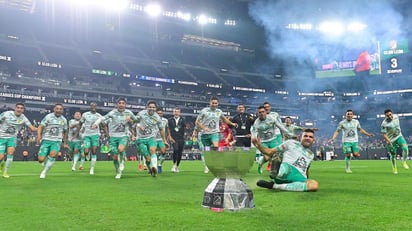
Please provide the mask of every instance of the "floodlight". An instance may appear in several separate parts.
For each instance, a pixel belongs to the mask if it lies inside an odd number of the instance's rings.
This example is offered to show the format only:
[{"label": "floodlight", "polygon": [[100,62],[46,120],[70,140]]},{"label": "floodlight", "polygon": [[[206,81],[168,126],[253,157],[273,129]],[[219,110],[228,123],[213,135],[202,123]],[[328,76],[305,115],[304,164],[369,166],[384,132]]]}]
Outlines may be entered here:
[{"label": "floodlight", "polygon": [[152,17],[156,17],[160,15],[162,12],[161,6],[157,4],[150,4],[145,6],[144,10],[148,15]]},{"label": "floodlight", "polygon": [[190,21],[191,19],[191,15],[188,13],[183,13],[179,11],[177,13],[177,17],[182,19],[186,21]]},{"label": "floodlight", "polygon": [[199,15],[197,19],[199,24],[204,25],[208,23],[208,19],[207,16],[203,15]]},{"label": "floodlight", "polygon": [[319,30],[330,35],[339,35],[343,34],[344,30],[344,27],[342,23],[338,22],[324,22],[320,24],[318,28]]}]

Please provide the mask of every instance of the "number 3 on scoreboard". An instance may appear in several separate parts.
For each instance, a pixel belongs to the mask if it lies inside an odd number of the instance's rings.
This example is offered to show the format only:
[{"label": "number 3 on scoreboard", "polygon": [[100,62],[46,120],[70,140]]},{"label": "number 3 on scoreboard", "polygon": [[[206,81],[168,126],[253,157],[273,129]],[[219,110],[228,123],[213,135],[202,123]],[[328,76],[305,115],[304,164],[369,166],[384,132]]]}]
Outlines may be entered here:
[{"label": "number 3 on scoreboard", "polygon": [[391,68],[393,68],[394,69],[398,67],[398,62],[397,58],[391,58],[390,60],[391,64]]}]

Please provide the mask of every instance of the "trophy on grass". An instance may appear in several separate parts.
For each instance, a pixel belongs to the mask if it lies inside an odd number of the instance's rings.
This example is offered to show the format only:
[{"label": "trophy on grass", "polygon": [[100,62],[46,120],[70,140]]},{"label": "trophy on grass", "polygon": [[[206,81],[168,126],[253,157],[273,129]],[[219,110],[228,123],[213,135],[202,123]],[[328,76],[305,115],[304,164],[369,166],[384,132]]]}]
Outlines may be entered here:
[{"label": "trophy on grass", "polygon": [[245,175],[253,165],[255,158],[255,149],[247,148],[236,148],[212,150],[212,149],[206,146],[204,153],[205,162],[210,171],[214,174],[215,177],[205,190],[203,200],[202,206],[209,208],[215,211],[222,211],[223,209],[227,209],[231,211],[236,211],[247,208],[254,208],[253,193],[241,177]]}]

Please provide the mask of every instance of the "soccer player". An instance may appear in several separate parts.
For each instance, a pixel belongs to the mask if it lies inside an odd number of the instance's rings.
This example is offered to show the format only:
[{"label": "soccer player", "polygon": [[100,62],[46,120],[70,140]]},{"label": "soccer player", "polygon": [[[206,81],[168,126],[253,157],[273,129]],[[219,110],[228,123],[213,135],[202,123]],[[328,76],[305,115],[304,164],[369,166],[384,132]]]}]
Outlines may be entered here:
[{"label": "soccer player", "polygon": [[[292,138],[297,139],[298,135],[298,132],[304,131],[305,129],[309,129],[304,127],[298,126],[292,123],[292,118],[289,116],[288,115],[285,119],[285,123],[284,124],[287,130],[294,134],[294,137],[290,137],[284,136],[284,140],[290,139]],[[311,128],[312,130],[316,131],[319,129],[315,128]]]},{"label": "soccer player", "polygon": [[173,148],[173,152],[172,156],[173,164],[171,171],[174,172],[179,172],[179,167],[181,160],[183,152],[184,147],[185,129],[186,124],[184,119],[181,115],[181,109],[176,107],[173,111],[173,117],[169,118],[168,121],[168,130],[169,140]]},{"label": "soccer player", "polygon": [[351,155],[356,157],[360,156],[358,144],[358,131],[365,135],[371,137],[375,135],[370,133],[369,133],[362,128],[358,120],[353,119],[353,112],[350,108],[346,112],[346,118],[339,123],[337,128],[333,135],[332,139],[330,141],[333,143],[342,130],[342,135],[343,151],[346,155],[345,160],[345,167],[346,173],[352,173],[350,166]]},{"label": "soccer player", "polygon": [[309,168],[314,156],[313,152],[309,149],[314,142],[315,138],[314,131],[311,129],[305,129],[302,135],[300,142],[293,139],[289,139],[278,146],[273,148],[268,148],[263,145],[258,138],[252,138],[253,144],[266,156],[272,159],[272,165],[276,166],[269,176],[273,179],[271,181],[259,180],[257,183],[258,186],[270,189],[275,189],[285,191],[314,192],[318,190],[319,186],[318,182],[309,178]]},{"label": "soccer player", "polygon": [[[0,114],[0,171],[3,171],[3,178],[9,178],[8,172],[10,168],[13,161],[13,155],[14,155],[17,142],[17,133],[22,127],[24,125],[30,128],[30,130],[34,132],[37,131],[37,128],[33,126],[23,113],[25,109],[25,105],[22,103],[16,103],[14,111],[6,111]],[[4,160],[5,153],[7,155],[7,159],[5,162]]]},{"label": "soccer player", "polygon": [[221,135],[219,143],[219,147],[231,147],[235,142],[232,131],[228,125],[221,120],[219,122],[219,127]]},{"label": "soccer player", "polygon": [[[267,116],[275,117],[274,118],[275,120],[281,123],[282,123],[281,120],[280,115],[276,112],[271,112],[271,104],[268,102],[264,102],[263,105],[266,111]],[[288,137],[286,134],[284,134],[282,135],[281,131],[279,127],[280,126],[276,126],[274,131],[275,136],[274,145],[276,146],[283,142],[283,137],[284,135],[287,139]],[[270,171],[271,167],[271,163],[269,162],[267,166],[267,170]],[[289,138],[293,138],[294,137],[290,137]]]},{"label": "soccer player", "polygon": [[222,110],[218,108],[219,102],[218,97],[213,96],[210,100],[210,106],[201,110],[195,122],[196,126],[202,130],[201,141],[204,146],[208,146],[217,149],[219,144],[220,136],[219,122],[220,118],[224,123],[237,128],[237,124],[232,122],[224,116]]},{"label": "soccer player", "polygon": [[381,132],[383,135],[383,137],[387,143],[387,148],[391,156],[392,170],[394,174],[398,173],[397,169],[396,160],[396,149],[400,146],[402,150],[402,164],[405,169],[410,169],[406,162],[408,155],[408,146],[406,141],[402,134],[398,115],[393,114],[391,109],[384,110],[385,118],[382,122],[381,127]]},{"label": "soccer player", "polygon": [[[159,151],[159,157],[158,168],[157,166],[158,173],[162,173],[162,165],[165,159],[166,150],[166,146],[164,142],[160,133],[160,130],[158,130],[155,140],[157,144],[157,147]],[[162,116],[164,115],[163,107],[157,107],[156,112],[159,116],[161,119],[164,129],[165,133],[165,137],[167,137],[166,132],[167,134],[168,128],[168,120]]]},{"label": "soccer player", "polygon": [[156,105],[155,101],[149,101],[147,104],[147,109],[141,111],[137,114],[136,119],[136,129],[133,129],[133,135],[132,140],[136,140],[135,144],[139,150],[139,152],[146,158],[146,163],[149,167],[149,173],[154,177],[156,177],[158,172],[157,165],[157,157],[156,153],[157,145],[155,138],[158,131],[165,145],[168,146],[167,140],[166,139],[164,126],[165,126],[160,117],[156,112]]},{"label": "soccer player", "polygon": [[[70,120],[69,121],[68,143],[69,147],[69,154],[72,156],[73,160],[72,167],[72,171],[75,171],[77,162],[80,156],[80,151],[81,143],[80,134],[81,124],[80,126],[81,113],[78,111],[74,113],[74,118]],[[80,165],[80,170],[84,169],[83,168],[82,162]]]},{"label": "soccer player", "polygon": [[126,154],[126,149],[128,145],[130,132],[130,126],[136,119],[135,115],[130,110],[126,109],[126,102],[125,98],[119,98],[117,101],[116,108],[111,111],[102,117],[99,118],[93,123],[92,128],[97,129],[100,123],[104,121],[104,123],[108,125],[105,129],[106,135],[109,139],[109,143],[111,148],[110,152],[112,157],[116,173],[115,179],[120,179],[122,175],[122,171],[124,170],[124,162]]},{"label": "soccer player", "polygon": [[59,103],[54,105],[53,112],[46,115],[42,120],[38,128],[38,132],[36,141],[40,148],[38,154],[38,161],[44,165],[44,167],[40,175],[40,178],[46,178],[46,175],[55,163],[55,159],[60,151],[60,147],[63,140],[64,147],[68,148],[67,142],[68,128],[67,120],[63,115],[64,109],[63,105]]},{"label": "soccer player", "polygon": [[[279,116],[272,116],[267,114],[267,109],[263,105],[258,107],[258,119],[256,119],[251,129],[252,138],[259,138],[264,146],[268,148],[273,148],[279,145],[279,137],[276,132],[276,128],[280,129],[284,133],[289,137],[291,137],[294,135],[288,131],[285,127],[281,121]],[[265,162],[269,160],[267,156],[260,156],[258,160],[258,173],[262,175],[262,166]]]},{"label": "soccer player", "polygon": [[89,173],[90,175],[94,175],[94,170],[97,160],[97,152],[100,145],[100,131],[99,127],[93,128],[93,124],[103,115],[97,112],[97,105],[94,101],[90,105],[90,111],[83,113],[80,122],[83,126],[82,133],[83,146],[84,150],[83,157],[91,151],[91,167]]}]

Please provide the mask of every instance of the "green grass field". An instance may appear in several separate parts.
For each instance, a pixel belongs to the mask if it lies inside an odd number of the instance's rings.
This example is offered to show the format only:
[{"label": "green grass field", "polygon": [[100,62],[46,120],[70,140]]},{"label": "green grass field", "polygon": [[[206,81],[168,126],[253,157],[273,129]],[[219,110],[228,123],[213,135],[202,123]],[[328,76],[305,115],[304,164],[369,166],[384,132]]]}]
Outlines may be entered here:
[{"label": "green grass field", "polygon": [[312,193],[279,192],[255,187],[255,181],[268,178],[268,172],[259,177],[255,165],[244,179],[254,192],[256,208],[233,212],[225,211],[221,213],[214,212],[201,206],[204,190],[213,178],[212,174],[203,174],[201,161],[182,161],[180,173],[170,173],[171,161],[165,161],[164,172],[155,178],[137,170],[137,162],[127,162],[123,177],[119,180],[114,179],[114,170],[111,162],[97,162],[96,175],[90,176],[87,171],[72,173],[69,162],[58,162],[49,173],[46,179],[39,179],[39,174],[42,168],[37,162],[14,162],[10,171],[11,179],[0,179],[0,191],[2,198],[0,213],[0,230],[190,230],[348,230],[410,230],[412,226],[410,219],[412,210],[412,170],[406,170],[399,166],[399,175],[392,174],[389,161],[380,160],[372,161],[359,161],[352,161],[352,174],[344,173],[344,161],[313,162],[311,169],[311,178],[320,181],[320,191]]}]

